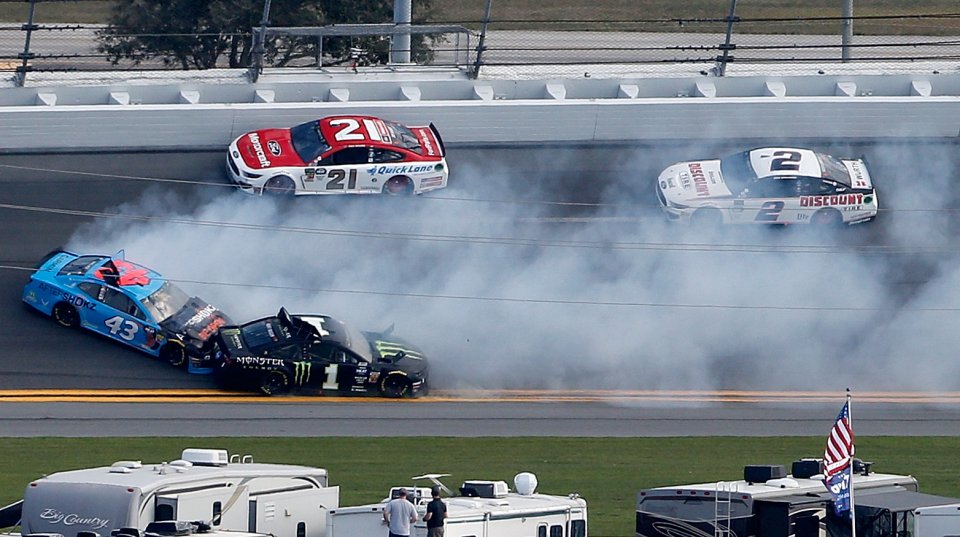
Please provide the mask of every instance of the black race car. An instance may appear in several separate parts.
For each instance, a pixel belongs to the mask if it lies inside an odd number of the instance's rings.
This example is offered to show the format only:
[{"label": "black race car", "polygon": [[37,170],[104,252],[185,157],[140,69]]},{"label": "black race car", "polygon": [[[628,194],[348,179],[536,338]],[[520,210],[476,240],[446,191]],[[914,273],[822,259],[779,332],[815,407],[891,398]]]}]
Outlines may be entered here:
[{"label": "black race car", "polygon": [[318,315],[291,315],[282,307],[276,316],[259,319],[240,326],[229,326],[219,329],[216,341],[221,362],[216,377],[228,387],[254,388],[269,396],[294,390],[317,392],[321,394],[348,394],[375,395],[398,398],[424,394],[427,389],[428,362],[417,348],[392,336],[392,328],[380,333],[357,331],[328,316]]}]

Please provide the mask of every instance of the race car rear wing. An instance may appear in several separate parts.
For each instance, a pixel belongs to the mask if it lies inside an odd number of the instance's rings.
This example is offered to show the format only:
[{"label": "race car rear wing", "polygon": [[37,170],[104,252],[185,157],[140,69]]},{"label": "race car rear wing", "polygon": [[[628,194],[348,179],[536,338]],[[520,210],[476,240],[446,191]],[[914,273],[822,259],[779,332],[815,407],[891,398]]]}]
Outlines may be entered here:
[{"label": "race car rear wing", "polygon": [[433,123],[430,123],[429,127],[433,133],[435,137],[438,142],[440,149],[440,155],[441,157],[445,156],[446,151],[445,150],[445,146],[442,138],[439,132]]}]

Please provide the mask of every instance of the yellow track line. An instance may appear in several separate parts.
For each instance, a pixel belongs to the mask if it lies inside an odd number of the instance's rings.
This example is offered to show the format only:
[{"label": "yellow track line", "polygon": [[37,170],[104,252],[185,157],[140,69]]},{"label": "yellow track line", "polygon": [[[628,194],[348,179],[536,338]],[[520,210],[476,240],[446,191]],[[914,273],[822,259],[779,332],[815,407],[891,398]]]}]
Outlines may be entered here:
[{"label": "yellow track line", "polygon": [[[639,403],[828,403],[843,400],[845,393],[838,391],[791,391],[787,392],[723,390],[717,391],[676,390],[489,390],[466,389],[462,390],[434,390],[428,397],[392,401],[407,403],[470,402],[523,402],[538,403],[561,402]],[[57,389],[19,389],[15,390],[0,390],[0,402],[66,402],[141,403],[154,402],[163,403],[178,402],[201,403],[212,402],[235,403],[343,403],[383,402],[388,400],[373,397],[313,396],[291,396],[269,397],[253,393],[224,391],[207,389],[107,390]],[[932,405],[960,404],[960,392],[854,392],[855,399],[859,404],[880,403],[922,404]]]}]

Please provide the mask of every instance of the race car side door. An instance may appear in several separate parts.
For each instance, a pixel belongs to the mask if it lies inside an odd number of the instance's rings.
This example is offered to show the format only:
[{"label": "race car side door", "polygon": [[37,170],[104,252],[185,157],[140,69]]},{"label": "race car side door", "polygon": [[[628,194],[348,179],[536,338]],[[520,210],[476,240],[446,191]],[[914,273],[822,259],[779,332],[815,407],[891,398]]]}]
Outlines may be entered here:
[{"label": "race car side door", "polygon": [[360,191],[379,191],[380,187],[370,170],[371,148],[361,145],[357,145],[336,150],[322,157],[315,166],[306,169],[303,180],[304,188],[309,191],[328,194],[345,193]]},{"label": "race car side door", "polygon": [[799,205],[798,191],[799,185],[797,177],[779,177],[758,180],[746,188],[732,201],[733,206],[730,212],[730,220],[736,223],[779,224],[796,222]]},{"label": "race car side door", "polygon": [[313,365],[313,367],[322,368],[322,375],[317,375],[311,384],[325,392],[344,393],[365,393],[368,373],[366,362],[360,359],[350,351],[331,342],[315,342],[308,346],[305,355]]},{"label": "race car side door", "polygon": [[83,282],[79,286],[84,293],[93,297],[97,302],[97,308],[87,311],[83,321],[83,326],[107,336],[118,341],[155,355],[157,351],[148,344],[148,336],[151,330],[156,330],[139,304],[120,289],[107,285],[90,282]]}]

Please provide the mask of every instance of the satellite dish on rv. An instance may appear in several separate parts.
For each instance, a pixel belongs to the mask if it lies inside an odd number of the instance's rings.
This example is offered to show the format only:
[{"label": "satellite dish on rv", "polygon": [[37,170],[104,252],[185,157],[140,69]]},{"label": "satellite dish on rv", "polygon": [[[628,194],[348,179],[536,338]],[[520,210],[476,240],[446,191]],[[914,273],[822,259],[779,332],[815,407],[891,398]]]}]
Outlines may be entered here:
[{"label": "satellite dish on rv", "polygon": [[521,472],[514,477],[514,486],[518,494],[523,495],[530,495],[534,493],[538,484],[537,478],[534,473],[526,472]]}]

